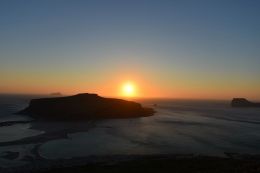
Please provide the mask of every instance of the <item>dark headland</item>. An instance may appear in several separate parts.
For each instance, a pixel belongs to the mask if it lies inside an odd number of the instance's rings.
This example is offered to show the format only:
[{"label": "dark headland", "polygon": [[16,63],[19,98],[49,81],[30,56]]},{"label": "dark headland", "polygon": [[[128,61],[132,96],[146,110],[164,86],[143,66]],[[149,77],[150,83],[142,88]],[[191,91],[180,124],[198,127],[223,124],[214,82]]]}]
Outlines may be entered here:
[{"label": "dark headland", "polygon": [[259,107],[260,109],[260,103],[255,103],[251,102],[244,98],[233,98],[232,103],[231,101],[231,106],[234,107]]},{"label": "dark headland", "polygon": [[121,100],[123,99],[107,98],[101,97],[95,94],[82,93],[84,94],[79,94],[72,96],[62,97],[48,98],[32,99],[28,107],[23,110],[18,112],[18,114],[22,114],[29,115],[36,119],[55,120],[85,120],[92,119],[115,118],[132,118],[137,117],[150,116],[154,113],[153,109],[149,108],[145,108],[141,106],[141,104],[131,101]]}]

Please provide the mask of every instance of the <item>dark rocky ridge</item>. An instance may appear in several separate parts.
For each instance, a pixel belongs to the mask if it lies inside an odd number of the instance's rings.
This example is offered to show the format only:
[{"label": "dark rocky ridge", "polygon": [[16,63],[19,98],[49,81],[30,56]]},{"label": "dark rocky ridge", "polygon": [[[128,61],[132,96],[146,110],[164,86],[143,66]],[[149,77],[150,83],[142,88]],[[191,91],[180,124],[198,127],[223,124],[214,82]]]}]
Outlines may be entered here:
[{"label": "dark rocky ridge", "polygon": [[260,103],[255,103],[251,102],[244,98],[233,98],[232,103],[231,101],[231,106],[234,107],[259,107],[260,109]]},{"label": "dark rocky ridge", "polygon": [[150,116],[154,113],[153,109],[149,108],[145,108],[141,106],[141,104],[135,102],[123,100],[122,99],[106,98],[101,97],[96,94],[91,94],[86,93],[82,94],[78,94],[73,96],[49,98],[32,99],[29,106],[23,110],[17,113],[22,114],[29,115],[37,119],[54,120],[86,120],[90,119],[113,118],[130,118],[146,116]]}]

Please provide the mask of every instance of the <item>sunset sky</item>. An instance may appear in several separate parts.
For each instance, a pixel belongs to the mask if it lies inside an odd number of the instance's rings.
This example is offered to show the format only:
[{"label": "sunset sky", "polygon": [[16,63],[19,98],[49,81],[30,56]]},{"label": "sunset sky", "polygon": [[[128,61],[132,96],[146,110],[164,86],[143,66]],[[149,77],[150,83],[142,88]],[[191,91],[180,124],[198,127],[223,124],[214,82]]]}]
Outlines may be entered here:
[{"label": "sunset sky", "polygon": [[122,96],[122,88],[127,82],[134,86],[135,96],[144,97],[188,98],[211,99],[229,99],[235,97],[244,97],[260,101],[260,0],[254,0],[127,0],[83,0],[44,0],[40,1],[30,0],[1,0],[0,5],[0,93],[24,93],[43,94],[55,92],[60,92],[64,94],[73,94],[83,92],[97,93],[103,96]]}]

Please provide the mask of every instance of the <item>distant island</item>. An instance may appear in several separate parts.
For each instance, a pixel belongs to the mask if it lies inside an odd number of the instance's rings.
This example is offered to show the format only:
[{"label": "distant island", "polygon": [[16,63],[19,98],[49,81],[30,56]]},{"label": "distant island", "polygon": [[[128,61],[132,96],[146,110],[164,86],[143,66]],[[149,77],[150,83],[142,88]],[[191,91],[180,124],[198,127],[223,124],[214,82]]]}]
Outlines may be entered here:
[{"label": "distant island", "polygon": [[260,103],[255,103],[251,102],[244,98],[233,98],[232,103],[231,101],[231,106],[234,107],[259,107],[260,109]]},{"label": "distant island", "polygon": [[58,92],[54,92],[49,94],[52,96],[62,96],[62,93]]},{"label": "distant island", "polygon": [[96,94],[83,93],[72,96],[62,97],[48,98],[32,99],[29,106],[23,110],[19,111],[18,114],[22,114],[29,115],[36,119],[55,120],[86,120],[93,119],[116,118],[133,118],[137,117],[150,116],[154,114],[154,110],[150,108],[145,108],[141,106],[141,104],[131,101],[121,100],[123,99],[107,98],[101,97]]}]

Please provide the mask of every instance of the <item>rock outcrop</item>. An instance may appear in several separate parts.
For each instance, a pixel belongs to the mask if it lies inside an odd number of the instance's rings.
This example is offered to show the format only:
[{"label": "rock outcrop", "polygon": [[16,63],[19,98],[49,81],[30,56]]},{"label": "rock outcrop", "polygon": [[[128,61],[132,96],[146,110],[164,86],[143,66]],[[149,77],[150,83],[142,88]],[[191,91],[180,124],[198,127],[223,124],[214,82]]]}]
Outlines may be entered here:
[{"label": "rock outcrop", "polygon": [[233,98],[232,103],[231,101],[231,106],[234,107],[259,107],[260,109],[260,103],[255,103],[251,102],[244,98]]},{"label": "rock outcrop", "polygon": [[145,108],[141,106],[141,104],[135,102],[123,100],[122,99],[106,98],[101,97],[96,94],[90,94],[86,93],[84,94],[79,94],[72,96],[64,97],[48,98],[32,99],[29,106],[23,110],[17,113],[20,114],[24,114],[29,115],[37,119],[54,120],[85,120],[92,119],[115,118],[130,118],[146,116],[150,116],[154,113],[153,109],[149,108]]}]

